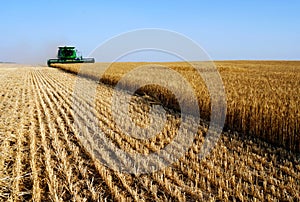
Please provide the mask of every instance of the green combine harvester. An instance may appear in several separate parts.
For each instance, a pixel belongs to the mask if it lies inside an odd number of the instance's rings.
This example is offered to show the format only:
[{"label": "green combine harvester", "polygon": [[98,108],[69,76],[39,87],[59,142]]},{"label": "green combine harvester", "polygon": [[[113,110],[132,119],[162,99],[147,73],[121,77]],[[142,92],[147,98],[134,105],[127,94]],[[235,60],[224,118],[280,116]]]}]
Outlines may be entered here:
[{"label": "green combine harvester", "polygon": [[49,59],[47,62],[48,66],[51,67],[51,65],[57,63],[61,64],[70,63],[94,63],[96,59],[92,58],[84,58],[80,55],[79,57],[78,51],[74,48],[76,47],[67,46],[63,46],[65,47],[58,47],[57,59]]}]

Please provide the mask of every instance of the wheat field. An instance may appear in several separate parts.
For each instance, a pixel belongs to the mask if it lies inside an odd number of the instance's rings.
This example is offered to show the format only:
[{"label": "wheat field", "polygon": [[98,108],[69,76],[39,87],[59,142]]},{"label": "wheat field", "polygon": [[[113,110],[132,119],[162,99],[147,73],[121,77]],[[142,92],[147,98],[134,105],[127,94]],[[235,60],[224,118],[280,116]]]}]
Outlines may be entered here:
[{"label": "wheat field", "polygon": [[[120,63],[108,70],[99,82],[94,71],[99,64],[89,65],[85,71],[86,77],[78,77],[68,71],[78,73],[78,65],[61,65],[57,68],[40,67],[0,64],[0,81],[2,88],[0,98],[0,201],[7,201],[213,201],[217,200],[228,201],[300,201],[299,110],[300,62],[274,62],[251,61],[226,62],[215,62],[224,82],[227,99],[227,113],[225,127],[216,145],[210,153],[202,159],[198,155],[208,129],[207,120],[210,106],[209,95],[200,84],[204,81],[191,79],[194,75],[186,72],[194,72],[182,63],[169,63],[168,66],[179,72],[192,83],[197,95],[203,120],[200,124],[196,136],[187,152],[177,161],[158,171],[142,174],[131,174],[118,172],[102,164],[90,150],[83,146],[81,129],[78,124],[86,128],[87,135],[95,126],[94,119],[106,136],[119,148],[125,151],[147,154],[157,151],[169,144],[176,134],[177,126],[180,121],[176,100],[166,91],[158,91],[152,86],[142,89],[142,93],[133,96],[129,109],[134,122],[141,125],[148,125],[149,103],[163,103],[168,111],[165,126],[159,134],[147,140],[141,140],[128,136],[116,127],[110,107],[112,94],[116,91],[113,87],[123,75],[138,64],[128,63]],[[78,81],[97,84],[95,100],[87,99],[85,89],[81,85],[77,89],[79,93],[74,96],[74,87]],[[127,92],[120,90],[121,101]],[[135,85],[134,79],[125,85]],[[95,101],[95,111],[90,110]],[[192,117],[189,123],[194,124]],[[124,111],[116,111],[121,115]],[[123,123],[125,128],[127,123]]]},{"label": "wheat field", "polygon": [[[226,93],[227,112],[225,128],[232,131],[237,131],[245,135],[255,136],[274,144],[281,146],[293,151],[300,152],[300,113],[299,109],[300,101],[300,62],[288,61],[215,61],[217,69],[220,73]],[[99,81],[99,72],[101,72],[101,82],[114,86],[125,75],[133,69],[143,65],[150,65],[146,73],[142,72],[128,78],[121,84],[122,88],[127,89],[147,79],[147,74],[164,74],[159,67],[155,68],[151,68],[152,63],[115,63],[110,65],[106,71],[102,73],[107,65],[99,63],[91,65],[66,65],[58,64],[56,66],[67,71],[84,75]],[[198,99],[201,117],[206,120],[210,120],[211,104],[210,95],[202,77],[195,76],[197,73],[192,65],[198,65],[200,70],[209,77],[209,71],[214,71],[211,66],[200,63],[192,63],[182,62],[180,63],[158,63],[179,73],[191,83]],[[142,93],[150,95],[171,108],[180,109],[174,97],[171,93],[154,85],[141,89]],[[178,86],[177,81],[166,76],[164,80]],[[189,102],[190,95],[182,95],[186,98],[185,102]]]}]

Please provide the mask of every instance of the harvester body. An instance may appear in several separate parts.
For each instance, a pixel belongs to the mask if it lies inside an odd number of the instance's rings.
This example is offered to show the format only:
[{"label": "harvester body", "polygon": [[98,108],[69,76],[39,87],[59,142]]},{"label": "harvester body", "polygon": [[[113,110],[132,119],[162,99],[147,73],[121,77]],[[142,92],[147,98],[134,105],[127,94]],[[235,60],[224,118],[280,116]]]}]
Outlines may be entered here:
[{"label": "harvester body", "polygon": [[50,68],[52,64],[57,63],[63,64],[66,63],[94,63],[96,59],[92,58],[83,58],[80,54],[79,56],[77,49],[76,51],[75,47],[69,46],[64,46],[62,47],[58,47],[57,59],[49,59],[47,62],[47,63]]}]

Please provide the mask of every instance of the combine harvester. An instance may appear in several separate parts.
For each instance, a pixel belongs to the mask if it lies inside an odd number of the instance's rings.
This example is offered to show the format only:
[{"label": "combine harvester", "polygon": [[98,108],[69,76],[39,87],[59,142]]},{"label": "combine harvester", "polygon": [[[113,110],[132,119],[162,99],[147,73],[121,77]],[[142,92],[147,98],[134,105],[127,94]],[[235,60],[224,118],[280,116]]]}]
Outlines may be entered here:
[{"label": "combine harvester", "polygon": [[75,47],[67,46],[63,46],[65,47],[58,47],[57,59],[49,59],[47,62],[48,66],[52,68],[52,64],[59,63],[59,64],[72,63],[94,63],[96,59],[92,58],[83,58],[80,54],[79,56],[77,49],[76,51]]}]

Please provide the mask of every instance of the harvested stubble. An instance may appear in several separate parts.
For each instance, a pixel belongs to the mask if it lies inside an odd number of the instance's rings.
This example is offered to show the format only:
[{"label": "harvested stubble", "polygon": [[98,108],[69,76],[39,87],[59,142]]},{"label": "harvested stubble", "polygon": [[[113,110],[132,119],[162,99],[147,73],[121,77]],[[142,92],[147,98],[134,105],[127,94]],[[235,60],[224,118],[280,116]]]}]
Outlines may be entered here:
[{"label": "harvested stubble", "polygon": [[[171,126],[178,124],[178,115],[170,113],[168,117],[167,130],[147,141],[140,141],[123,134],[115,127],[109,107],[111,94],[115,91],[110,87],[102,84],[98,84],[96,104],[97,114],[91,114],[91,101],[85,99],[85,88],[79,88],[80,93],[75,98],[73,93],[76,76],[54,68],[32,67],[11,69],[0,69],[2,77],[0,83],[3,89],[0,95],[0,201],[7,201],[107,201],[143,201],[197,201],[218,200],[231,201],[235,200],[280,201],[286,200],[291,201],[300,200],[300,159],[299,155],[252,138],[242,137],[235,133],[223,133],[215,149],[201,161],[198,157],[207,128],[205,124],[200,126],[198,135],[188,151],[181,159],[162,170],[148,174],[136,175],[118,173],[102,165],[95,157],[85,149],[79,139],[81,135],[74,123],[74,115],[81,117],[83,126],[96,117],[99,121],[99,125],[109,139],[120,148],[126,151],[145,153],[159,150],[170,141],[170,133],[175,129]],[[130,109],[132,113],[143,120],[147,120],[147,115],[143,109],[149,107],[144,97],[134,96]],[[85,81],[85,78],[77,78]]]}]

